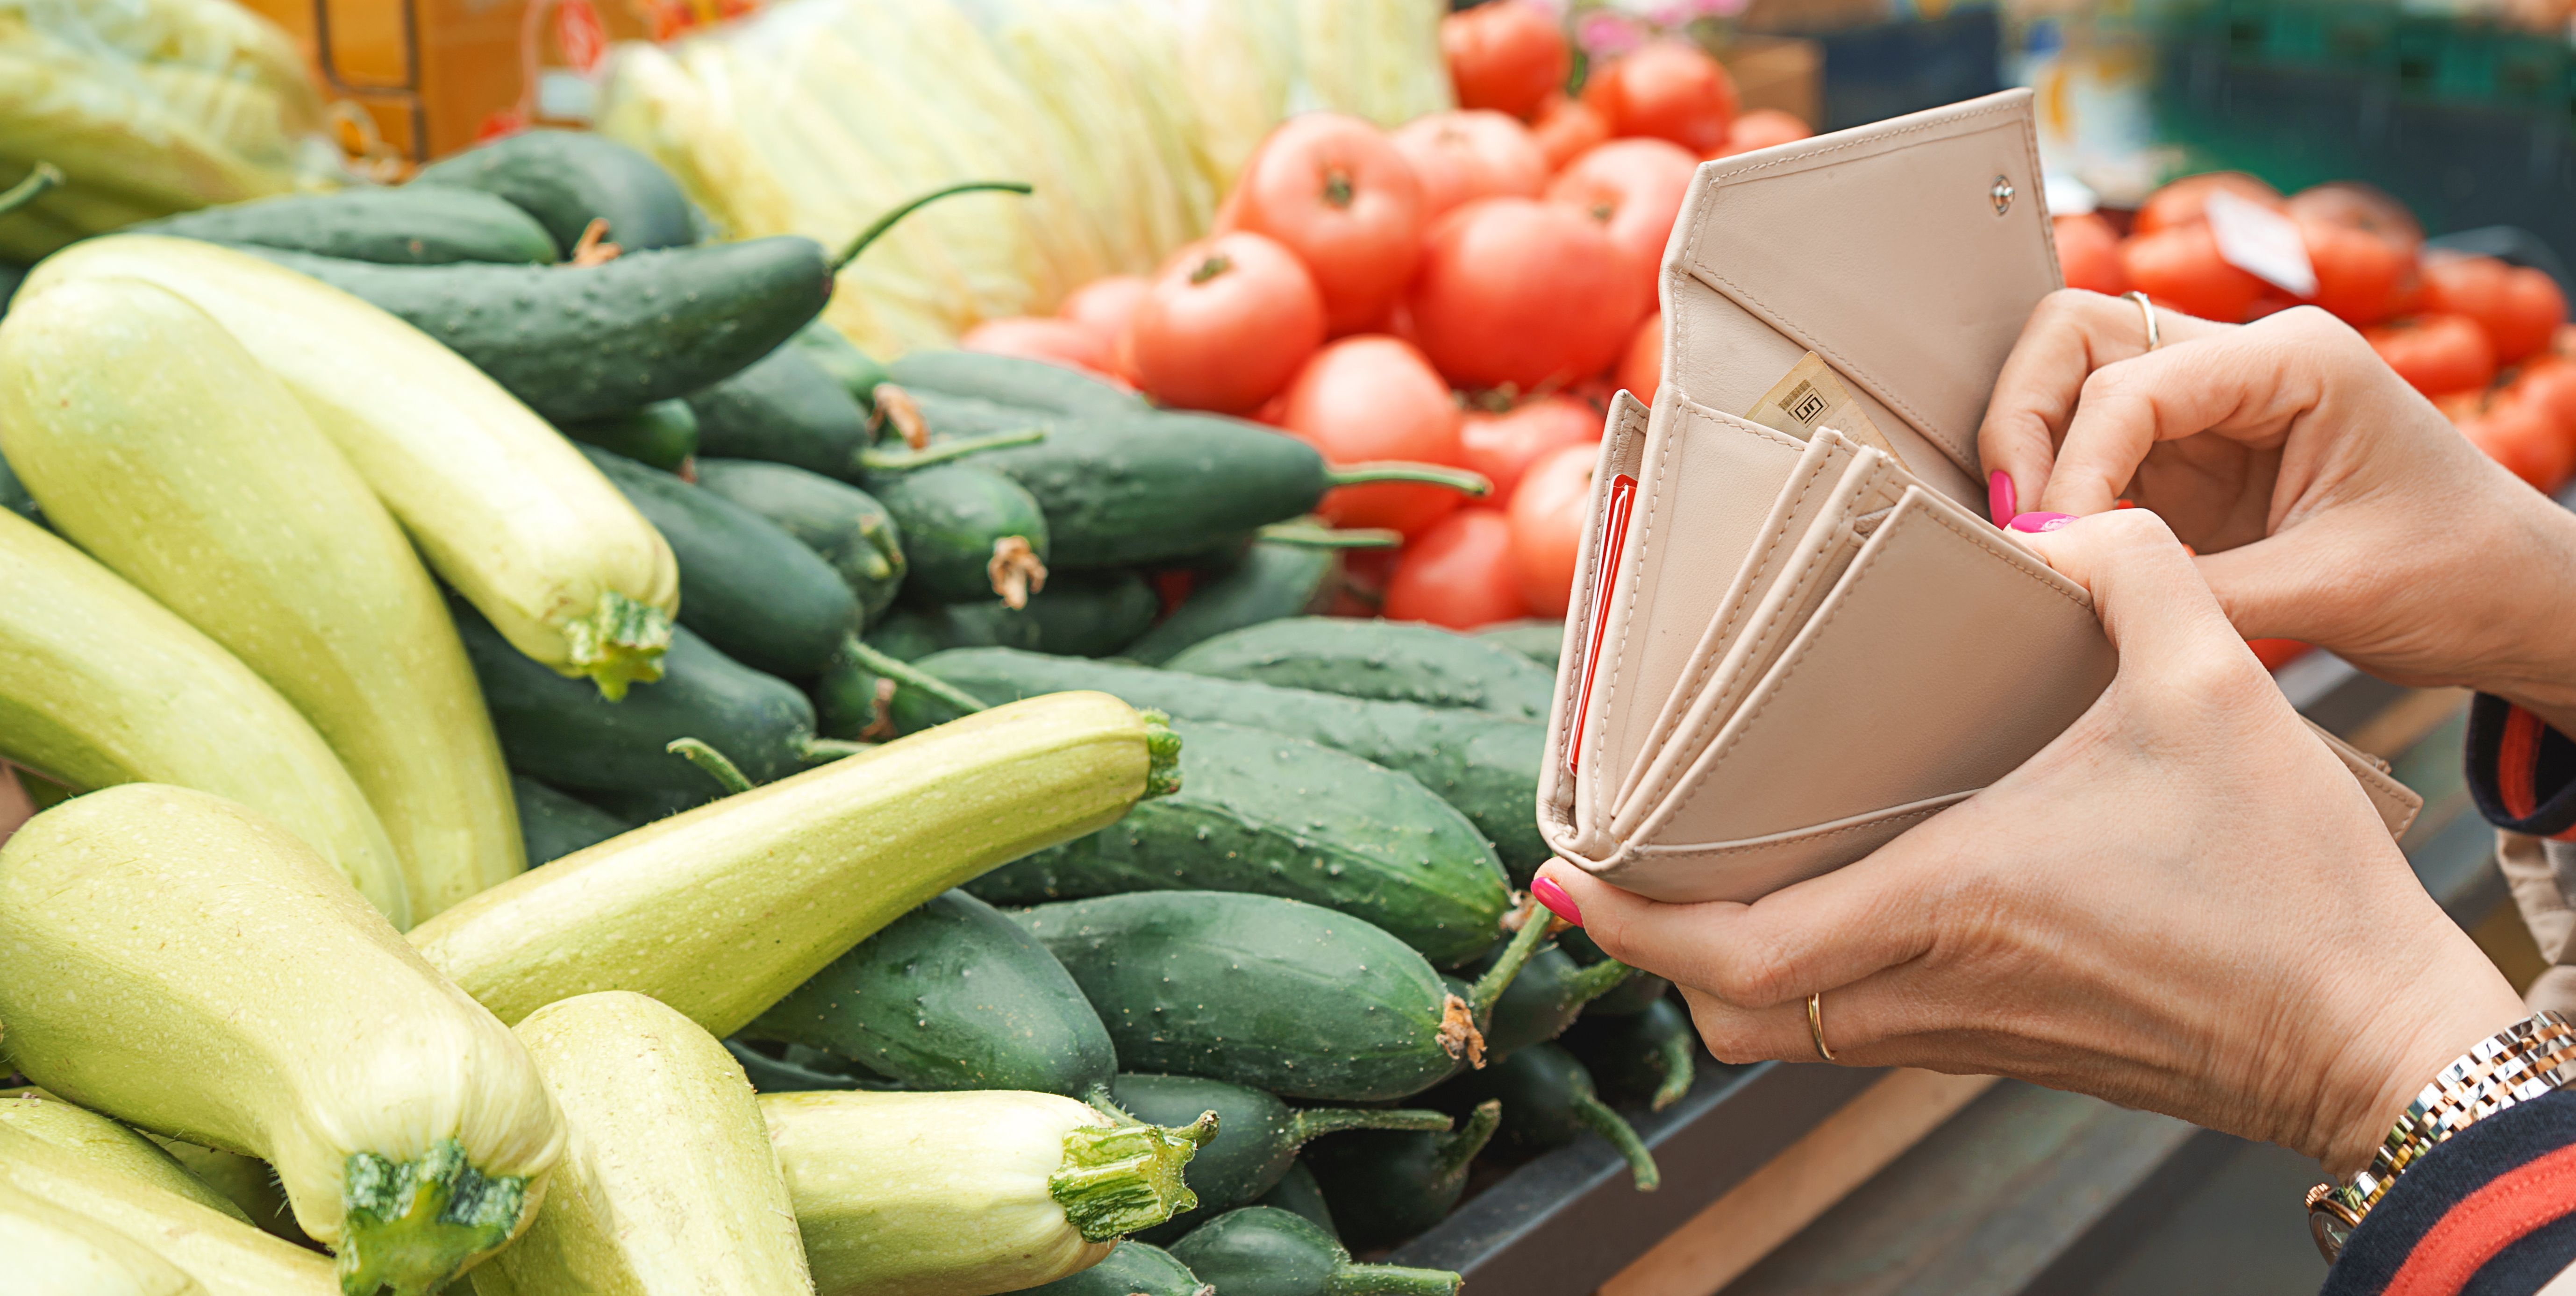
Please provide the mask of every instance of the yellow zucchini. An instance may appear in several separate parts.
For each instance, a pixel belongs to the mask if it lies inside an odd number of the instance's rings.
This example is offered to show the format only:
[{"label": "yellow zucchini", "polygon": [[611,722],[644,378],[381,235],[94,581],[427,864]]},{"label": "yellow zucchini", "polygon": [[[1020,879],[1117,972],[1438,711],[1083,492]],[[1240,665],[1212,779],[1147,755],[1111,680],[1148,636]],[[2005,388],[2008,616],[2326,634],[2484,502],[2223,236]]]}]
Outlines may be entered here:
[{"label": "yellow zucchini", "polygon": [[568,676],[590,676],[613,698],[632,680],[656,679],[678,600],[676,564],[663,539],[574,446],[469,363],[397,318],[346,293],[246,254],[184,239],[124,234],[84,242],[44,261],[19,289],[14,311],[58,284],[94,277],[136,277],[172,290],[212,316],[284,384],[398,520],[434,570],[478,608],[518,649]]},{"label": "yellow zucchini", "polygon": [[411,924],[406,880],[390,841],[367,800],[323,739],[290,703],[222,647],[58,537],[13,513],[0,509],[0,757],[82,790],[142,781],[188,787],[237,801],[285,826],[326,858],[397,927]]},{"label": "yellow zucchini", "polygon": [[173,1138],[264,1159],[277,1169],[301,1228],[335,1250],[345,1296],[424,1296],[505,1241],[532,1216],[564,1139],[550,1099],[517,1037],[435,972],[300,841],[236,804],[185,789],[135,783],[77,797],[33,818],[0,848],[0,1051],[34,1082],[77,1103]]},{"label": "yellow zucchini", "polygon": [[212,1296],[334,1296],[341,1291],[328,1258],[281,1241],[235,1219],[140,1180],[129,1178],[13,1127],[0,1127],[0,1187],[46,1202],[133,1239],[148,1239],[151,1250],[200,1284]]},{"label": "yellow zucchini", "polygon": [[1120,1124],[1070,1097],[1019,1091],[916,1093],[845,1091],[765,1094],[758,1101],[783,1172],[818,1296],[989,1296],[1045,1284],[1099,1263],[1123,1233],[1147,1228],[1197,1204],[1183,1182],[1183,1166],[1216,1129],[1213,1112],[1185,1129]]},{"label": "yellow zucchini", "polygon": [[507,770],[477,683],[438,590],[385,508],[286,390],[222,327],[176,294],[137,279],[67,282],[0,317],[0,447],[55,529],[230,650],[288,697],[323,736],[370,801],[402,860],[414,922],[525,869]]},{"label": "yellow zucchini", "polygon": [[33,1087],[0,1091],[0,1122],[79,1155],[111,1171],[152,1184],[250,1224],[245,1210],[185,1169],[169,1152],[148,1137],[120,1123]]},{"label": "yellow zucchini", "polygon": [[13,1188],[0,1185],[0,1257],[5,1257],[9,1291],[19,1296],[207,1296],[205,1287],[144,1245],[107,1226]]},{"label": "yellow zucchini", "polygon": [[1052,694],[990,709],[639,828],[529,871],[415,928],[409,937],[431,963],[509,1023],[576,993],[620,989],[651,995],[720,1037],[733,1034],[859,941],[941,892],[1013,858],[1116,822],[1136,801],[1174,787],[1179,741],[1158,721],[1103,693]]},{"label": "yellow zucchini", "polygon": [[670,1008],[640,994],[605,992],[569,998],[538,1010],[516,1027],[564,1117],[567,1153],[550,1180],[546,1202],[526,1234],[473,1273],[475,1296],[551,1296],[580,1292],[611,1292],[634,1296],[788,1296],[813,1292],[795,1220],[755,1097],[740,1065],[717,1039]]}]

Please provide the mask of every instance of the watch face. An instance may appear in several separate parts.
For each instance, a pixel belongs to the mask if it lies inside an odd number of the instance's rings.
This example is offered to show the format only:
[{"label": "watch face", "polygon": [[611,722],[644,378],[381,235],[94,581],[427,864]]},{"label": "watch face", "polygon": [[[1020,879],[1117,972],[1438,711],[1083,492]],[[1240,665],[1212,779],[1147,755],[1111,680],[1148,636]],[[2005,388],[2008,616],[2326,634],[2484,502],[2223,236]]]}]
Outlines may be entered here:
[{"label": "watch face", "polygon": [[2312,1234],[2323,1257],[2331,1264],[2337,1259],[2353,1229],[2330,1211],[2320,1208],[2311,1208],[2309,1218]]}]

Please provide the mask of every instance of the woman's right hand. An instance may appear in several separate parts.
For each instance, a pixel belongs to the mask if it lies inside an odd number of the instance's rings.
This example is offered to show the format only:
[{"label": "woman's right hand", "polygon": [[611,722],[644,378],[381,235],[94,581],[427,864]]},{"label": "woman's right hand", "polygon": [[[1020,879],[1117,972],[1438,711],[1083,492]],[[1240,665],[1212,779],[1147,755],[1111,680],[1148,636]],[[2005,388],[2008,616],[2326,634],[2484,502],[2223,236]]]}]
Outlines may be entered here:
[{"label": "woman's right hand", "polygon": [[2006,475],[2021,509],[2080,515],[2109,510],[2121,496],[2156,512],[2199,554],[2198,565],[2240,634],[2314,642],[2401,684],[2467,684],[2526,705],[2565,732],[2576,732],[2576,518],[2486,459],[2348,327],[2313,307],[2290,310],[2238,327],[2158,311],[2162,347],[2149,353],[2139,307],[2133,301],[2067,289],[2042,302],[1999,378],[1979,440],[1985,467]]}]

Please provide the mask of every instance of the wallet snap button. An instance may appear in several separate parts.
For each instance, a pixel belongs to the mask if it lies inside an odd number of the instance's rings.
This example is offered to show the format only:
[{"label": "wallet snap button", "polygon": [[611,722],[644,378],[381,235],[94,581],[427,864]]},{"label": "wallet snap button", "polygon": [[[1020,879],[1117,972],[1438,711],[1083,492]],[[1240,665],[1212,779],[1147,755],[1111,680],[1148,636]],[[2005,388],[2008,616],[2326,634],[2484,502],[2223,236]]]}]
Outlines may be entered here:
[{"label": "wallet snap button", "polygon": [[1989,195],[1997,215],[2001,216],[2007,213],[2016,194],[2016,190],[2004,175],[1997,175],[1994,179]]}]

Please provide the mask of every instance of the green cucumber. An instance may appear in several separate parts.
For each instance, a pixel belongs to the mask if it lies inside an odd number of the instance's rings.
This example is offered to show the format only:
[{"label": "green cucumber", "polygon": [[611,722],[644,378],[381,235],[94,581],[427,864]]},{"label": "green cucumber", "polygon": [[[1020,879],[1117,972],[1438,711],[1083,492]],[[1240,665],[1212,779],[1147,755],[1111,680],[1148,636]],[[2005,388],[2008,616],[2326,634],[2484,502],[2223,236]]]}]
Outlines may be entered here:
[{"label": "green cucumber", "polygon": [[820,245],[799,236],[780,236],[725,244],[633,253],[590,267],[477,265],[391,266],[263,248],[245,249],[363,299],[400,318],[468,360],[540,415],[558,423],[606,416],[699,391],[765,356],[819,312],[832,288],[831,270]]},{"label": "green cucumber", "polygon": [[886,368],[859,349],[825,320],[817,318],[798,330],[789,342],[830,375],[864,408],[874,410],[876,387],[886,379]]},{"label": "green cucumber", "polygon": [[1031,595],[1026,612],[1037,624],[1040,650],[1057,655],[1104,657],[1117,655],[1152,627],[1161,603],[1150,583],[1137,570],[1115,569],[1052,575],[1044,589]]},{"label": "green cucumber", "polygon": [[1190,646],[1228,632],[1282,618],[1322,612],[1331,604],[1342,574],[1343,560],[1337,551],[1257,541],[1221,568],[1201,575],[1196,589],[1154,628],[1128,646],[1125,655],[1148,664],[1160,664]]},{"label": "green cucumber", "polygon": [[1462,1283],[1455,1272],[1354,1263],[1345,1247],[1304,1217],[1276,1208],[1255,1206],[1239,1209],[1210,1221],[1172,1246],[1172,1255],[1224,1296],[1454,1296]]},{"label": "green cucumber", "polygon": [[1326,1198],[1306,1159],[1300,1158],[1271,1190],[1260,1197],[1253,1204],[1279,1208],[1302,1216],[1338,1241],[1342,1236]]},{"label": "green cucumber", "polygon": [[1478,709],[1525,720],[1546,721],[1554,700],[1554,674],[1504,647],[1430,625],[1349,618],[1312,616],[1280,619],[1207,639],[1164,661],[1167,669],[1370,699]]},{"label": "green cucumber", "polygon": [[698,419],[700,448],[709,455],[787,464],[832,477],[853,477],[859,472],[859,455],[872,441],[867,412],[852,395],[802,348],[782,344],[746,367],[687,397]]},{"label": "green cucumber", "polygon": [[1485,1034],[1489,1059],[1505,1057],[1525,1047],[1555,1039],[1572,1026],[1587,1004],[1636,977],[1637,969],[1608,959],[1583,967],[1561,949],[1547,948],[1534,954],[1496,1004]]},{"label": "green cucumber", "polygon": [[1552,1043],[1530,1045],[1478,1071],[1460,1077],[1433,1095],[1431,1100],[1459,1113],[1492,1099],[1501,1101],[1502,1117],[1496,1145],[1526,1159],[1569,1143],[1588,1130],[1611,1144],[1628,1163],[1638,1191],[1652,1191],[1659,1183],[1659,1172],[1651,1153],[1627,1121],[1601,1101],[1589,1072],[1573,1056]]},{"label": "green cucumber", "polygon": [[18,288],[29,272],[30,267],[0,260],[0,316],[4,316]]},{"label": "green cucumber", "polygon": [[1218,1113],[1217,1134],[1196,1155],[1185,1177],[1199,1204],[1153,1230],[1145,1240],[1159,1242],[1176,1238],[1216,1215],[1251,1203],[1279,1183],[1306,1144],[1324,1135],[1353,1130],[1443,1131],[1451,1125],[1446,1114],[1422,1110],[1353,1108],[1292,1109],[1269,1093],[1205,1077],[1132,1074],[1118,1076],[1109,1089],[1119,1107],[1142,1121],[1160,1125],[1185,1124],[1203,1110]]},{"label": "green cucumber", "polygon": [[1477,1024],[1536,940],[1526,927],[1497,969],[1460,996],[1410,947],[1363,921],[1288,899],[1217,892],[1151,892],[1041,905],[1017,914],[1065,966],[1098,1011],[1125,1066],[1163,1073],[1208,1076],[1290,1097],[1363,1103],[1415,1094],[1466,1066],[1482,1047]]},{"label": "green cucumber", "polygon": [[854,593],[818,554],[755,512],[680,479],[594,447],[582,451],[667,540],[678,563],[682,585],[681,623],[746,665],[794,680],[820,674],[847,636],[860,630],[861,613]]},{"label": "green cucumber", "polygon": [[[900,660],[910,661],[944,649],[966,647],[1006,647],[1064,655],[1107,656],[1149,625],[1159,602],[1139,573],[1123,572],[1052,575],[1044,589],[1030,594],[1026,608],[1014,609],[989,597],[969,602],[907,606],[871,628],[866,641]],[[827,727],[841,714],[869,717],[876,675],[846,656],[836,659],[817,686],[818,696],[846,697],[859,705],[826,719]]]},{"label": "green cucumber", "polygon": [[1499,923],[1510,904],[1506,880],[1491,848],[1464,816],[1411,778],[1331,748],[1265,730],[1211,722],[1183,722],[1182,787],[1096,834],[1030,855],[976,879],[967,889],[995,903],[1021,905],[1134,891],[1207,890],[1248,892],[1304,901],[1369,921],[1409,945],[1437,967],[1454,966],[1486,953],[1500,937]]},{"label": "green cucumber", "polygon": [[923,427],[936,440],[950,440],[1030,428],[1051,429],[1063,416],[1053,413],[1000,403],[981,396],[901,388],[920,415]]},{"label": "green cucumber", "polygon": [[503,198],[471,190],[438,187],[352,188],[331,193],[290,195],[203,209],[132,226],[125,232],[162,234],[220,243],[247,244],[378,263],[425,265],[463,262],[548,264],[557,261],[565,249],[530,215]]},{"label": "green cucumber", "polygon": [[1182,1263],[1160,1248],[1132,1239],[1120,1243],[1107,1257],[1091,1267],[1037,1287],[1023,1289],[1021,1296],[1214,1296],[1214,1289],[1198,1280]]},{"label": "green cucumber", "polygon": [[624,413],[562,424],[558,429],[570,439],[611,452],[667,472],[677,472],[698,451],[700,436],[698,417],[687,401],[674,399],[658,401]]},{"label": "green cucumber", "polygon": [[1615,1097],[1648,1102],[1651,1110],[1662,1111],[1686,1094],[1696,1079],[1697,1035],[1687,1015],[1671,999],[1658,999],[1639,1013],[1623,1016],[1584,1015],[1565,1035],[1562,1046],[1589,1069],[1604,1089]]},{"label": "green cucumber", "polygon": [[[1644,1012],[1654,1003],[1664,998],[1673,984],[1664,978],[1639,971],[1583,1007],[1583,1017],[1624,1016]],[[1570,928],[1559,934],[1559,945],[1579,963],[1588,966],[1605,961],[1609,957],[1581,928]]]},{"label": "green cucumber", "polygon": [[704,777],[702,771],[697,777],[697,786],[687,791],[660,788],[603,790],[581,789],[577,798],[623,821],[640,826],[656,822],[721,799],[726,793]]},{"label": "green cucumber", "polygon": [[513,775],[512,785],[527,862],[531,868],[621,834],[635,826],[619,817],[523,775]]},{"label": "green cucumber", "polygon": [[687,245],[696,241],[688,201],[676,182],[645,154],[600,135],[582,131],[527,130],[477,146],[423,169],[412,183],[419,186],[464,188],[502,197],[534,218],[563,250],[572,248],[593,219],[607,220],[606,238],[628,253]]},{"label": "green cucumber", "polygon": [[918,399],[927,393],[978,398],[997,405],[1062,416],[1115,416],[1147,412],[1151,407],[1137,394],[1063,366],[1023,358],[951,349],[934,349],[910,352],[886,366],[889,377]]},{"label": "green cucumber", "polygon": [[1475,636],[1487,640],[1530,659],[1551,671],[1556,669],[1561,653],[1564,629],[1561,621],[1541,619],[1528,619],[1504,623],[1474,632]]},{"label": "green cucumber", "polygon": [[[1039,646],[1037,622],[1025,612],[989,598],[981,601],[898,608],[865,635],[865,645],[905,663],[956,646],[997,646],[1034,650]],[[890,699],[893,683],[846,651],[835,658],[812,688],[821,732],[835,739],[853,739],[891,736],[890,722],[883,720],[880,693]]]},{"label": "green cucumber", "polygon": [[785,1057],[775,1057],[738,1039],[726,1040],[726,1046],[743,1068],[757,1093],[842,1091],[855,1089],[892,1090],[900,1086],[863,1074],[845,1062],[798,1046],[784,1046]]},{"label": "green cucumber", "polygon": [[41,526],[44,522],[41,510],[5,458],[0,456],[0,509],[5,509]]},{"label": "green cucumber", "polygon": [[1047,563],[1051,552],[1049,520],[1034,497],[1009,477],[976,463],[949,463],[908,472],[871,474],[867,488],[895,518],[910,566],[905,592],[919,602],[952,603],[993,598],[998,594],[991,567],[999,545],[1014,537],[1024,540],[1039,564]]},{"label": "green cucumber", "polygon": [[[1098,689],[1185,720],[1214,721],[1266,728],[1321,743],[1413,776],[1462,811],[1492,843],[1518,886],[1552,855],[1537,831],[1533,809],[1545,738],[1544,726],[1471,711],[1362,700],[1259,684],[1213,679],[1142,667],[993,649],[961,649],[936,654],[917,663],[924,671],[988,703],[1066,689]],[[897,726],[909,732],[954,714],[944,704],[902,688],[894,698]]]},{"label": "green cucumber", "polygon": [[[743,1029],[742,1037],[798,1044],[855,1062],[869,1071],[921,1090],[1015,1089],[1054,1093],[1089,1101],[1105,1097],[1118,1062],[1108,1034],[1078,987],[1047,949],[1011,918],[961,890],[940,895],[859,943]],[[1188,1123],[1196,1111],[1168,1123]]]},{"label": "green cucumber", "polygon": [[511,768],[559,788],[581,792],[658,790],[704,797],[711,789],[704,775],[667,753],[668,742],[694,736],[718,748],[756,782],[769,782],[802,769],[814,731],[814,713],[806,697],[782,681],[738,664],[686,629],[675,629],[659,681],[632,685],[624,701],[610,703],[585,681],[565,678],[516,651],[470,607],[451,598],[450,606]]},{"label": "green cucumber", "polygon": [[863,491],[833,478],[784,464],[714,457],[701,459],[695,468],[698,486],[764,517],[821,555],[850,587],[870,625],[886,614],[908,571],[900,529],[884,505]]},{"label": "green cucumber", "polygon": [[1464,1193],[1472,1160],[1489,1144],[1501,1122],[1501,1103],[1486,1099],[1469,1110],[1454,1129],[1445,1133],[1374,1132],[1359,1134],[1320,1145],[1300,1161],[1310,1170],[1336,1221],[1344,1222],[1344,1240],[1364,1248],[1389,1246],[1423,1232],[1445,1218]]}]

